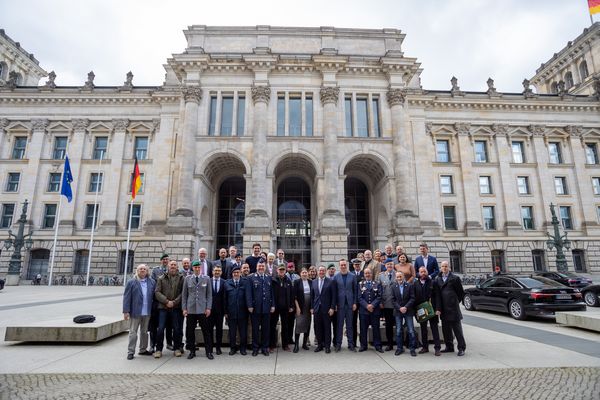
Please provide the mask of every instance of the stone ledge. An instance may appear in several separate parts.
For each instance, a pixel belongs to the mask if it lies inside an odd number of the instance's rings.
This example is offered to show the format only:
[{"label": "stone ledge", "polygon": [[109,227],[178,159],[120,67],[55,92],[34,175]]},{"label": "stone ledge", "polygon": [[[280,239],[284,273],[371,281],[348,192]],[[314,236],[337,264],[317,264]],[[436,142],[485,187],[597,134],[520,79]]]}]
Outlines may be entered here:
[{"label": "stone ledge", "polygon": [[117,319],[113,317],[103,316],[97,316],[95,322],[86,324],[77,324],[72,321],[72,318],[63,318],[54,320],[39,322],[24,326],[9,326],[6,328],[5,341],[44,342],[84,342],[91,343],[100,341],[128,330],[129,322],[121,318]]},{"label": "stone ledge", "polygon": [[556,322],[563,325],[564,325],[600,332],[600,310],[593,310],[588,308],[588,311],[560,312],[555,312]]}]

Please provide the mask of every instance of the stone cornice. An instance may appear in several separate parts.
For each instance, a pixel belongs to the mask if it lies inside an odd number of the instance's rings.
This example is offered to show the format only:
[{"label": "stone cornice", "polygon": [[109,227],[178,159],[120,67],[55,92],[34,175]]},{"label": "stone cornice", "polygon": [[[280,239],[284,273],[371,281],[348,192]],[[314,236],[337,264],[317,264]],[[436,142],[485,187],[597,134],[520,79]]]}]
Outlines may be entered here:
[{"label": "stone cornice", "polygon": [[100,104],[104,105],[111,104],[150,104],[156,101],[151,90],[136,94],[135,90],[131,93],[118,93],[116,89],[108,91],[95,89],[93,93],[80,93],[78,88],[70,88],[66,89],[57,87],[53,92],[41,92],[36,89],[32,90],[30,88],[16,89],[11,92],[4,92],[0,91],[0,104],[57,104],[61,105],[66,104]]},{"label": "stone cornice", "polygon": [[425,124],[425,130],[426,134],[433,137],[454,136],[486,137],[505,136],[508,138],[526,138],[541,137],[545,139],[552,138],[568,139],[568,138],[584,140],[587,136],[594,135],[600,137],[600,125],[596,126],[568,125],[544,124],[534,124],[530,125],[520,124],[494,123],[478,122],[474,123],[461,121],[427,121]]}]

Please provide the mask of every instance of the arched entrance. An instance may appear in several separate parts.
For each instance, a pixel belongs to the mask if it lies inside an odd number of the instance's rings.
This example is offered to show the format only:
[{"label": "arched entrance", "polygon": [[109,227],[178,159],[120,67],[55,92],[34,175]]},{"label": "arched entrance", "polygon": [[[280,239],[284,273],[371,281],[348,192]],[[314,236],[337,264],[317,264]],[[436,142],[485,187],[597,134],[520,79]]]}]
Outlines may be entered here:
[{"label": "arched entrance", "polygon": [[276,227],[277,237],[277,247],[285,250],[287,260],[294,262],[297,267],[310,266],[311,262],[311,237],[312,233],[311,216],[311,193],[309,185],[301,178],[297,177],[288,177],[279,183],[277,191],[277,223]]},{"label": "arched entrance", "polygon": [[30,255],[29,268],[28,267],[27,279],[30,280],[35,278],[39,274],[42,276],[47,275],[48,268],[50,255],[50,251],[46,249],[38,249],[30,251]]},{"label": "arched entrance", "polygon": [[346,224],[349,231],[348,239],[348,257],[351,259],[356,257],[358,253],[371,248],[369,204],[369,194],[366,185],[360,180],[356,178],[347,178],[344,183],[345,212]]},{"label": "arched entrance", "polygon": [[243,238],[240,232],[244,226],[245,204],[246,183],[244,178],[239,177],[234,177],[224,180],[220,186],[218,194],[217,227],[217,232],[216,249],[227,248],[234,244],[238,249],[242,249],[243,245]]}]

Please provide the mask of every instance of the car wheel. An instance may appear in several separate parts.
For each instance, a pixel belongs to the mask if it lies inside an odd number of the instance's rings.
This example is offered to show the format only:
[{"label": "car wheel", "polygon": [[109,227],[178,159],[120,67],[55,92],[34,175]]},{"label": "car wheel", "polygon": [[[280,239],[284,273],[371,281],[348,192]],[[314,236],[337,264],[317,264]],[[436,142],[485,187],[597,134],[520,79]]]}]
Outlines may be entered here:
[{"label": "car wheel", "polygon": [[600,301],[597,294],[591,291],[587,291],[586,293],[585,291],[584,298],[585,302],[588,306],[595,307],[596,307],[600,306]]},{"label": "car wheel", "polygon": [[510,301],[508,306],[510,315],[515,319],[518,320],[525,320],[526,318],[526,314],[524,310],[523,305],[519,300],[515,299]]},{"label": "car wheel", "polygon": [[463,304],[466,310],[473,311],[477,310],[476,309],[473,304],[471,296],[468,294],[466,294],[463,299]]}]

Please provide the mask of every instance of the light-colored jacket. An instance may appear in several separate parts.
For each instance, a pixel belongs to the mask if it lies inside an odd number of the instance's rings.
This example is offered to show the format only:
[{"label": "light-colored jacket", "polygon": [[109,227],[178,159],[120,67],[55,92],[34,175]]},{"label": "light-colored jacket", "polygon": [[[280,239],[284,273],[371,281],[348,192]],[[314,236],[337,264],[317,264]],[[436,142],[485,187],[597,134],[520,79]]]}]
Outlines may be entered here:
[{"label": "light-colored jacket", "polygon": [[392,290],[393,285],[395,282],[395,271],[392,270],[392,280],[389,279],[389,274],[386,269],[386,271],[380,273],[378,281],[379,281],[382,287],[382,300],[381,305],[382,303],[385,308],[394,309]]},{"label": "light-colored jacket", "polygon": [[190,314],[201,314],[205,313],[206,309],[211,309],[212,305],[212,286],[210,282],[210,278],[206,276],[198,276],[198,283],[196,283],[196,275],[191,275],[185,277],[182,294],[182,310],[186,311]]}]

